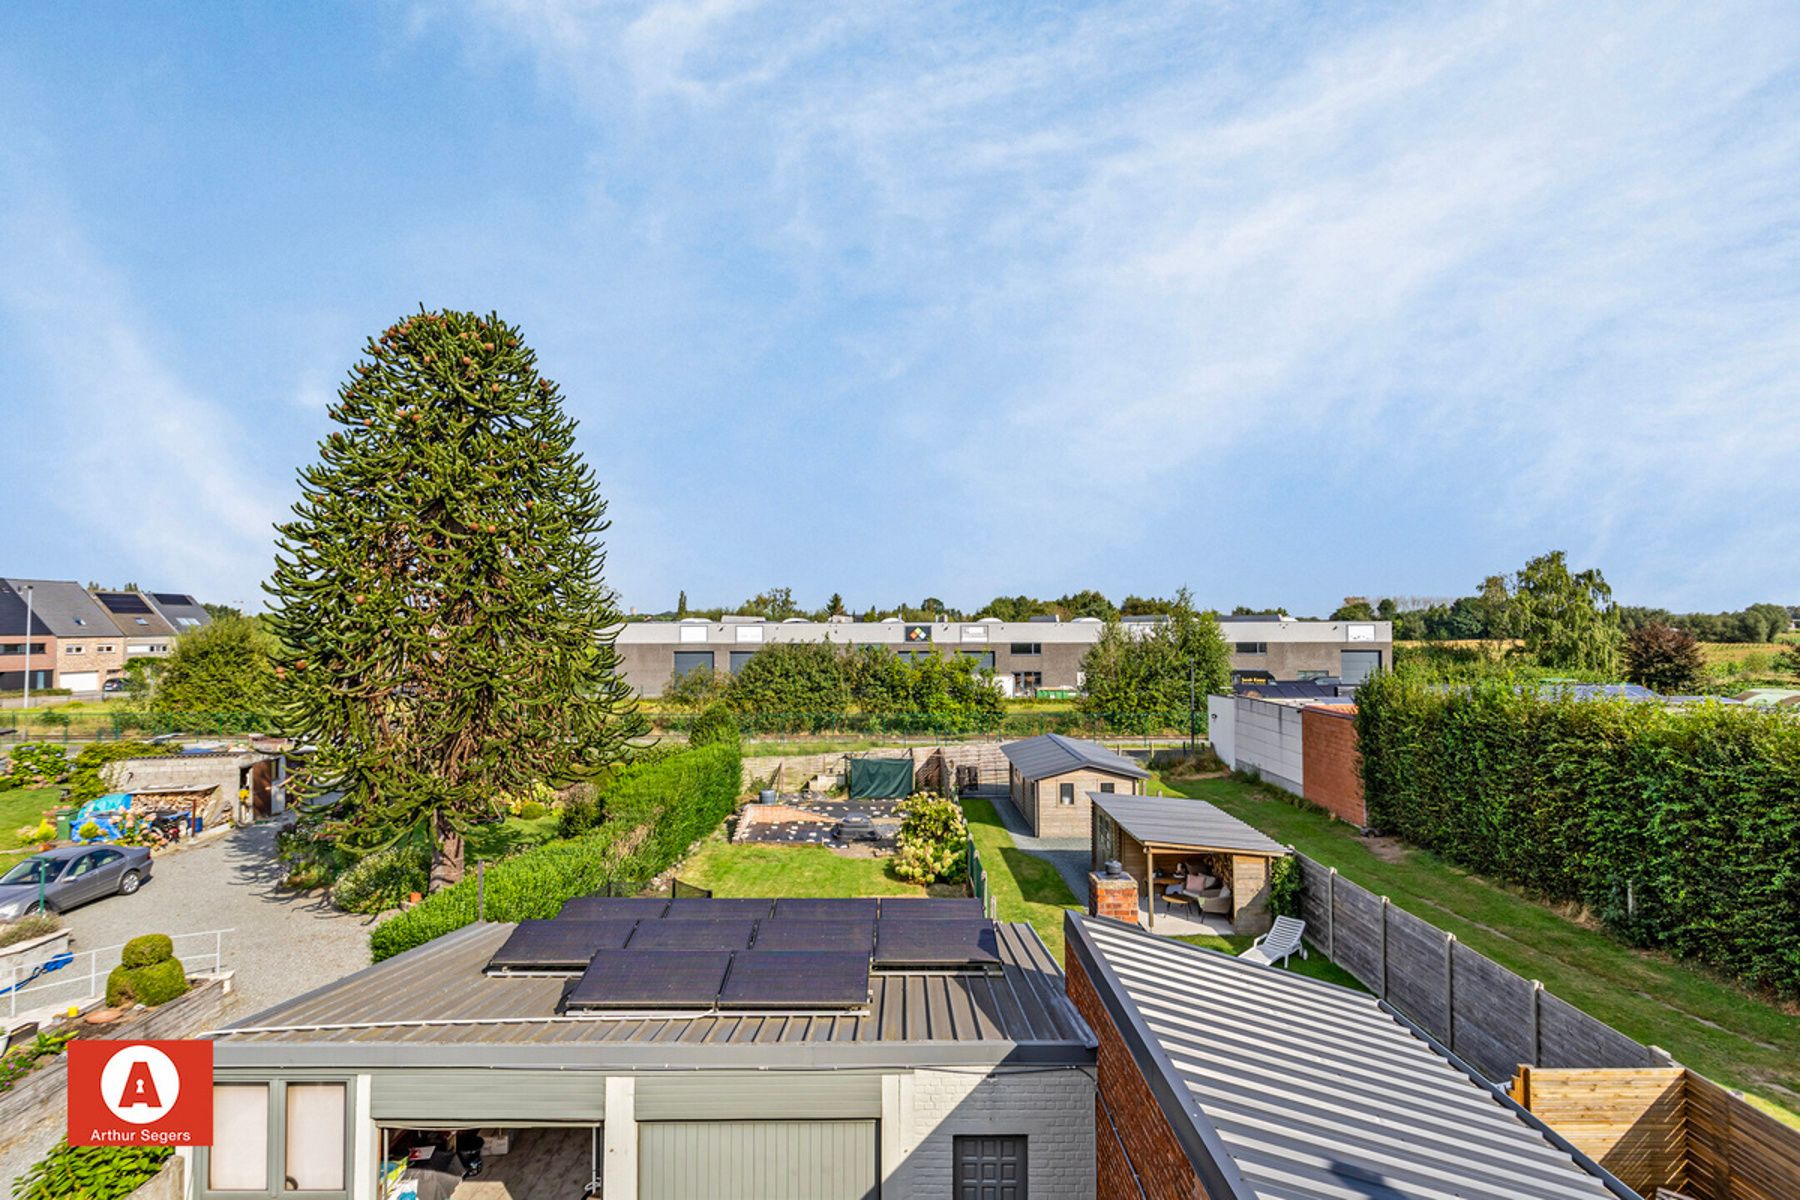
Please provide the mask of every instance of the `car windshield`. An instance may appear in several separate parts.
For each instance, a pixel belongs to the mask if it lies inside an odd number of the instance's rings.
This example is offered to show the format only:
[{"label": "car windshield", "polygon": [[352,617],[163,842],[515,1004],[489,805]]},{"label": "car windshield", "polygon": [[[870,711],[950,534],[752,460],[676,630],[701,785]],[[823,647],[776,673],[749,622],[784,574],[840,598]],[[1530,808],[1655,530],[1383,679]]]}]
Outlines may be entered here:
[{"label": "car windshield", "polygon": [[38,883],[41,875],[43,882],[52,882],[59,876],[66,864],[66,860],[34,858],[22,861],[0,878],[0,885]]}]

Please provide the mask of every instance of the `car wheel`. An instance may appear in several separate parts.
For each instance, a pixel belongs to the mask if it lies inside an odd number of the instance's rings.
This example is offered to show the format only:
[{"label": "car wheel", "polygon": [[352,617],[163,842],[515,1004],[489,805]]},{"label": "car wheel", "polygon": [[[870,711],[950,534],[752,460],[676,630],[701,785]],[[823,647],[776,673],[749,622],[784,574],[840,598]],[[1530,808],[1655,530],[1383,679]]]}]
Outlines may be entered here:
[{"label": "car wheel", "polygon": [[134,894],[139,888],[142,882],[140,873],[135,870],[128,870],[121,878],[119,886],[119,894],[128,895]]}]

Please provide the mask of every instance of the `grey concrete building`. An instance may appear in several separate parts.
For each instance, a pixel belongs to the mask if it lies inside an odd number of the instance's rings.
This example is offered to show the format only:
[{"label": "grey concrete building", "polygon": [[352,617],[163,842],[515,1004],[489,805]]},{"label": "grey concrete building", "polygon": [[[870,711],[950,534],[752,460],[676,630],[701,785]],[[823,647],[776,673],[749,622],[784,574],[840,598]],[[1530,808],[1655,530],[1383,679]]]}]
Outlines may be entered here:
[{"label": "grey concrete building", "polygon": [[[751,901],[674,900],[690,918],[656,900],[609,901],[612,919],[592,919],[594,901],[579,899],[557,919],[523,926],[479,922],[213,1033],[217,1124],[213,1149],[189,1151],[191,1195],[284,1194],[273,1182],[353,1200],[378,1200],[409,1147],[454,1133],[453,1145],[411,1167],[422,1195],[450,1195],[468,1164],[461,1151],[480,1130],[483,1184],[526,1181],[528,1195],[577,1196],[596,1183],[608,1199],[866,1200],[965,1195],[961,1182],[1010,1176],[1031,1200],[1090,1200],[1094,1195],[1094,1040],[1064,990],[1062,973],[1030,926],[978,921],[993,960],[975,969],[882,966],[888,905],[913,906],[922,926],[966,926],[965,919],[925,919],[927,900],[766,900],[710,976],[709,1001],[680,1004],[689,972],[668,955],[712,955],[713,950],[637,950],[647,931],[717,941],[737,922],[692,912],[692,905],[748,910]],[[807,956],[808,951],[763,949],[785,923],[846,928],[866,909],[874,952],[854,978],[867,994],[840,1008],[797,1002],[757,1006],[733,1002],[731,988],[760,954]],[[567,971],[527,954],[531,969],[509,966],[511,949],[570,918],[620,942],[622,950],[576,952]],[[628,980],[639,966],[668,994],[624,1008],[580,1010],[589,980]],[[782,977],[805,981],[808,963],[798,960]],[[648,956],[633,966],[600,954]]]},{"label": "grey concrete building", "polygon": [[1393,662],[1392,623],[1388,621],[1309,621],[1272,616],[1221,616],[1220,621],[1231,657],[1234,682],[1298,681],[1336,679],[1354,685],[1378,670],[1391,669]]}]

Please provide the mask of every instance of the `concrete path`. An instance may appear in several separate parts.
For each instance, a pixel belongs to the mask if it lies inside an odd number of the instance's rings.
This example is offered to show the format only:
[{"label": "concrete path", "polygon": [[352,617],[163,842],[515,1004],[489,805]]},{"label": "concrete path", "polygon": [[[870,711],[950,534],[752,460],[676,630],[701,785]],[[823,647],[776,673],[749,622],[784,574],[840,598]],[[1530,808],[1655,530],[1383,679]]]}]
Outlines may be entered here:
[{"label": "concrete path", "polygon": [[[274,855],[275,834],[283,823],[275,821],[240,828],[155,859],[152,877],[136,895],[107,897],[66,913],[63,921],[73,935],[75,952],[116,946],[142,933],[180,934],[231,928],[224,941],[225,967],[235,972],[233,996],[228,1000],[227,1015],[235,1020],[369,965],[368,930],[374,919],[332,910],[322,893],[297,893],[281,887],[282,870]],[[177,944],[177,951],[199,952],[198,940]]]},{"label": "concrete path", "polygon": [[1043,859],[1053,865],[1066,882],[1079,903],[1085,903],[1091,852],[1089,839],[1077,837],[1043,838],[1032,834],[1025,820],[1004,790],[984,789],[977,794],[992,803],[1017,847]]}]

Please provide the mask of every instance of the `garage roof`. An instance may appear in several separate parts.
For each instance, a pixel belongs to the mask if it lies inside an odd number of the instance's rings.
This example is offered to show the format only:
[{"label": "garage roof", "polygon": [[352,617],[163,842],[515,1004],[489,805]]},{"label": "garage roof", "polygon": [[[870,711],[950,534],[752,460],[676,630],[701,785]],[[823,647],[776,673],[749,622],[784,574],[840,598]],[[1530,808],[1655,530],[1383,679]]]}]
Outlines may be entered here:
[{"label": "garage roof", "polygon": [[1150,773],[1134,761],[1094,742],[1052,733],[1004,744],[1002,752],[1024,780],[1029,782],[1083,769],[1093,770],[1133,778],[1147,778]]},{"label": "garage roof", "polygon": [[1477,1080],[1373,996],[1163,938],[1127,924],[1070,913],[1066,919],[1070,956],[1080,965],[1210,1196],[1223,1200],[1504,1200],[1618,1200],[1609,1176],[1488,1084]]},{"label": "garage roof", "polygon": [[1290,851],[1285,846],[1208,802],[1182,797],[1139,796],[1096,792],[1088,794],[1096,807],[1104,811],[1136,841],[1158,845],[1235,851],[1270,857],[1286,856]]},{"label": "garage roof", "polygon": [[1024,924],[997,924],[1000,970],[992,973],[886,972],[872,976],[872,1003],[866,1010],[784,1013],[557,1015],[569,978],[557,976],[488,976],[483,969],[516,926],[480,922],[214,1032],[220,1065],[302,1064],[565,1065],[598,1068],[677,1064],[695,1066],[874,1066],[918,1063],[1093,1062],[1092,1035],[1064,994],[1062,973],[1034,931]]}]

